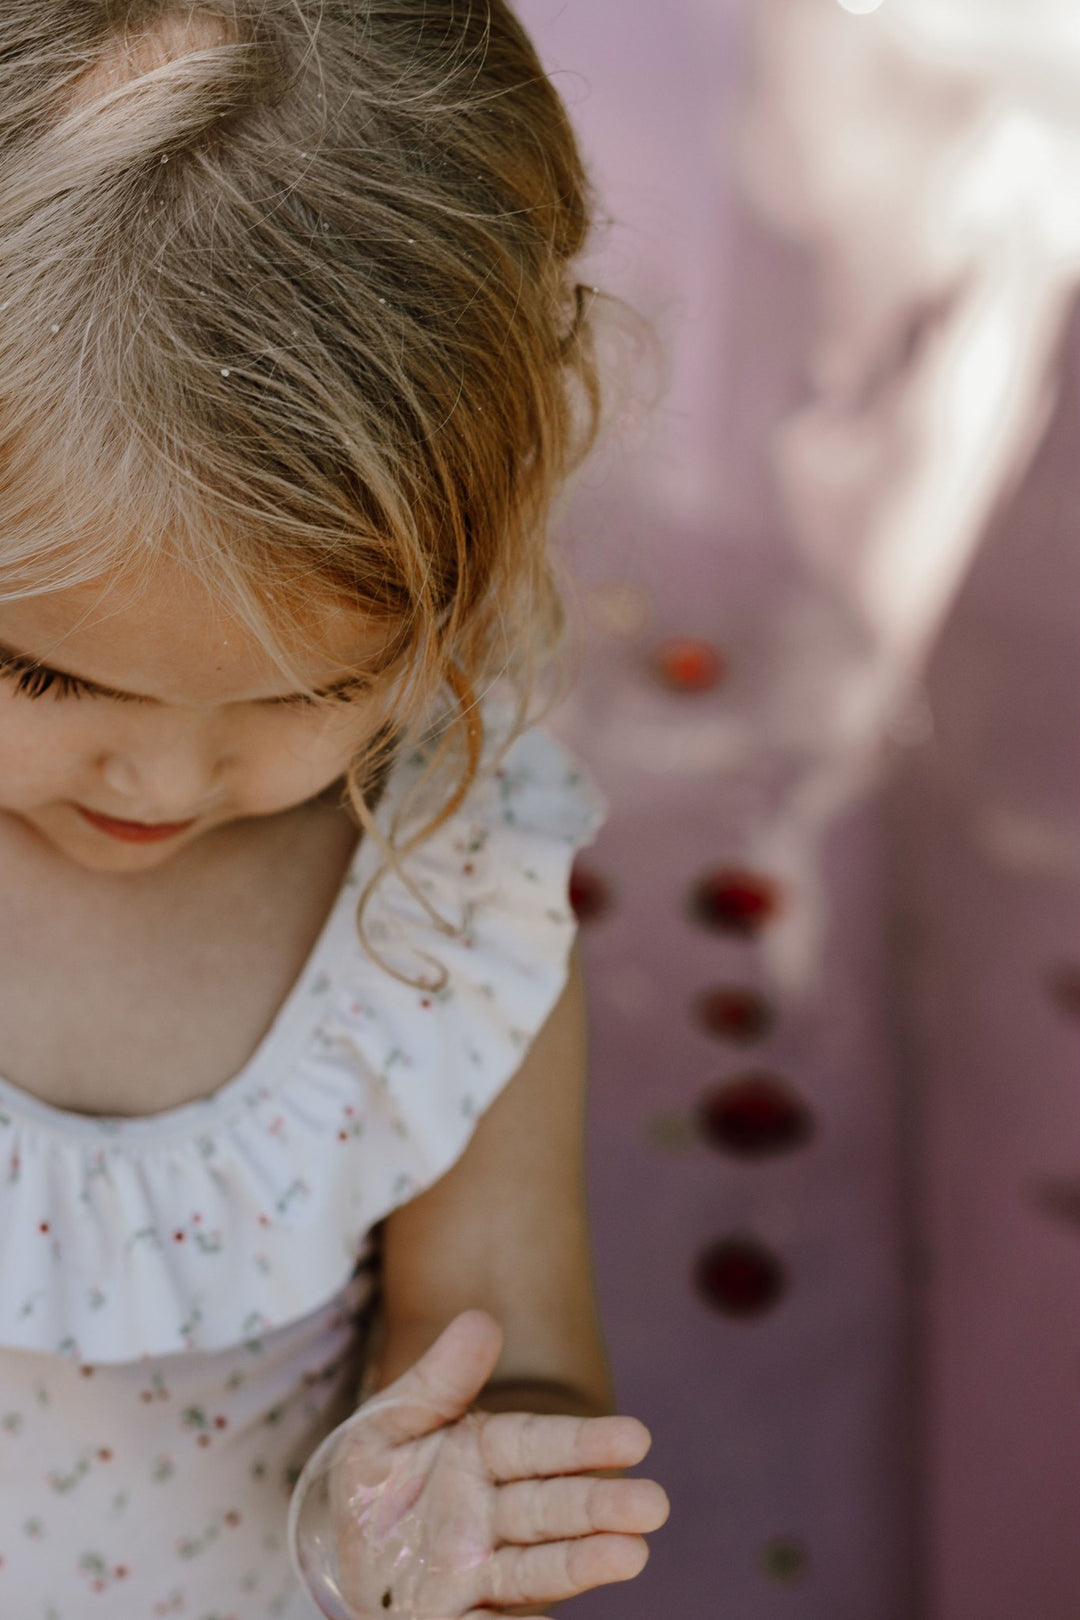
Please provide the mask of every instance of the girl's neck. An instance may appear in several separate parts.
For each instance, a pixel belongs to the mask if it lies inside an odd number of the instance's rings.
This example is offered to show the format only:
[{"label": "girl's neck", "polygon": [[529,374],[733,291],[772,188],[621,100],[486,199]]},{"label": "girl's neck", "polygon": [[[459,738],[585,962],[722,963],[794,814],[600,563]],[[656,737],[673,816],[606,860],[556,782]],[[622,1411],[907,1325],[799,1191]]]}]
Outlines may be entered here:
[{"label": "girl's neck", "polygon": [[273,1023],[341,891],[359,835],[341,804],[312,802],[280,814],[218,828],[153,871],[121,877],[78,869],[13,816],[0,816],[0,1077],[57,1107],[90,1114],[137,1115],[156,1113],[211,1094],[241,1070]]}]

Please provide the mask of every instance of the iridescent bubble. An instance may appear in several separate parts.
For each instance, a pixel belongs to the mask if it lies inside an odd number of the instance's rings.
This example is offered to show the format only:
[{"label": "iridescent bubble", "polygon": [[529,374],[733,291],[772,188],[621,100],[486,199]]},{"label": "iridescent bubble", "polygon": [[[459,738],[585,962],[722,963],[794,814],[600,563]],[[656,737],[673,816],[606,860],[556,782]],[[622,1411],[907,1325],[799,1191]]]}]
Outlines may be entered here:
[{"label": "iridescent bubble", "polygon": [[400,1445],[388,1442],[377,1415],[396,1403],[375,1397],[329,1434],[308,1460],[292,1493],[287,1526],[288,1549],[296,1574],[326,1620],[383,1620],[388,1614],[415,1620],[449,1620],[491,1599],[484,1569],[495,1549],[491,1482],[481,1456],[479,1437],[484,1415],[469,1413],[456,1424]]}]

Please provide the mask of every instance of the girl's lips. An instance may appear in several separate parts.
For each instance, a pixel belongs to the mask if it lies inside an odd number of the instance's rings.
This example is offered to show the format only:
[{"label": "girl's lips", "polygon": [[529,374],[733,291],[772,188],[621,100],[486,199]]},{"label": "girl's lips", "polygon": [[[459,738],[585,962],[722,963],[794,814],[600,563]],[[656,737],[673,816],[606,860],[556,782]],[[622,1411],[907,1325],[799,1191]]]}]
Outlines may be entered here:
[{"label": "girl's lips", "polygon": [[138,843],[161,841],[175,837],[193,825],[196,818],[174,823],[164,823],[148,824],[109,817],[76,805],[79,814],[91,825],[101,832],[120,840]]}]

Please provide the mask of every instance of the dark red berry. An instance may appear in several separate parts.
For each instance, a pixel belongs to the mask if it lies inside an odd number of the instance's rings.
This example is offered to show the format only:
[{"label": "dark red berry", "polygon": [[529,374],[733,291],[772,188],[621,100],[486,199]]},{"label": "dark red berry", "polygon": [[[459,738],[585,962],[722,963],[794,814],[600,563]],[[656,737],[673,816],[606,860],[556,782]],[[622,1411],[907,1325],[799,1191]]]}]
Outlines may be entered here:
[{"label": "dark red berry", "polygon": [[600,876],[582,862],[576,861],[571,870],[568,895],[569,903],[579,922],[583,924],[593,921],[602,915],[610,908],[611,898],[607,884]]},{"label": "dark red berry", "polygon": [[749,1044],[762,1038],[769,1033],[775,1021],[773,1009],[763,996],[753,990],[730,987],[719,987],[699,992],[693,1003],[693,1012],[696,1023],[709,1034],[739,1044]]},{"label": "dark red berry", "polygon": [[814,1120],[808,1108],[792,1088],[776,1077],[762,1073],[749,1073],[717,1085],[705,1093],[698,1102],[695,1114],[698,1131],[710,1145],[739,1157],[756,1158],[791,1150],[805,1144],[814,1133]]},{"label": "dark red berry", "polygon": [[754,936],[779,913],[781,900],[778,886],[768,878],[752,872],[734,868],[721,868],[704,874],[695,885],[691,897],[691,913],[695,921],[709,928],[746,937]]},{"label": "dark red berry", "polygon": [[775,1306],[786,1290],[787,1280],[784,1268],[778,1259],[754,1238],[734,1237],[716,1242],[701,1252],[694,1266],[694,1283],[699,1296],[720,1313],[734,1318],[747,1319],[763,1315]]},{"label": "dark red berry", "polygon": [[1080,963],[1060,964],[1052,973],[1049,980],[1050,992],[1059,1009],[1067,1015],[1076,1018],[1080,1018]]},{"label": "dark red berry", "polygon": [[761,1548],[759,1555],[759,1565],[764,1574],[780,1584],[787,1585],[795,1583],[805,1575],[810,1561],[806,1546],[797,1538],[789,1536],[781,1536],[772,1539]]},{"label": "dark red berry", "polygon": [[716,647],[707,641],[690,637],[674,637],[661,642],[652,652],[652,668],[658,679],[671,689],[682,692],[699,692],[713,689],[722,681],[726,673],[726,666],[722,656]]},{"label": "dark red berry", "polygon": [[1049,1179],[1031,1189],[1031,1202],[1040,1212],[1050,1215],[1075,1227],[1080,1227],[1080,1177],[1063,1176]]}]

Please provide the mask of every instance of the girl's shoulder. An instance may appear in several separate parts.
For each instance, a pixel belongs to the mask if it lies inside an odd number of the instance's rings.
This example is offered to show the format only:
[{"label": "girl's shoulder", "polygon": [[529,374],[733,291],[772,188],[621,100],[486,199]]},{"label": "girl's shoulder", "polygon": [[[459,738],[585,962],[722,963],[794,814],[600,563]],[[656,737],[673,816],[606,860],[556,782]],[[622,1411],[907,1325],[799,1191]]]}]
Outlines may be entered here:
[{"label": "girl's shoulder", "polygon": [[[447,1129],[452,1106],[468,1117],[491,1101],[498,1087],[514,1072],[565,984],[575,924],[568,887],[575,853],[593,839],[606,813],[605,802],[583,765],[545,730],[532,727],[505,747],[497,729],[490,727],[482,766],[459,808],[399,862],[391,865],[375,840],[362,841],[343,890],[353,897],[342,918],[341,954],[322,980],[335,1027],[376,1076],[422,1075],[433,1127]],[[382,836],[396,828],[399,847],[429,821],[439,793],[424,794],[428,757],[420,752],[398,762],[375,817]]]},{"label": "girl's shoulder", "polygon": [[[407,947],[410,940],[428,950],[444,939],[469,952],[477,946],[474,924],[483,916],[519,916],[528,934],[536,925],[538,915],[556,912],[563,921],[568,907],[567,880],[572,853],[592,840],[606,812],[605,801],[582,763],[542,727],[526,729],[507,744],[498,716],[486,726],[484,751],[477,773],[459,807],[440,824],[437,810],[447,784],[428,781],[431,756],[422,749],[397,762],[375,816],[381,840],[361,844],[346,883],[370,890],[362,929],[375,943]],[[399,863],[387,858],[381,839],[391,835],[399,848],[434,821],[434,827]]]}]

